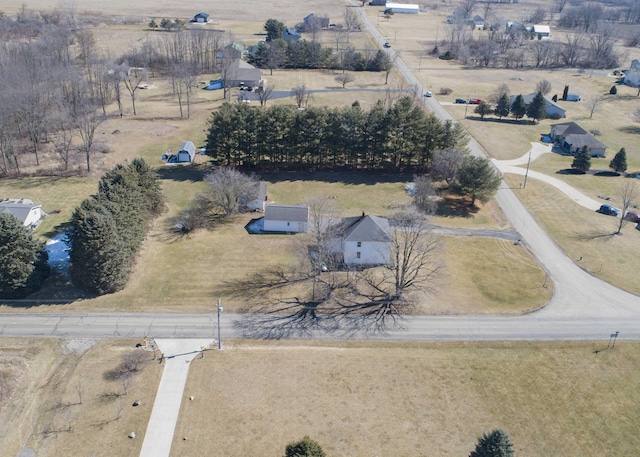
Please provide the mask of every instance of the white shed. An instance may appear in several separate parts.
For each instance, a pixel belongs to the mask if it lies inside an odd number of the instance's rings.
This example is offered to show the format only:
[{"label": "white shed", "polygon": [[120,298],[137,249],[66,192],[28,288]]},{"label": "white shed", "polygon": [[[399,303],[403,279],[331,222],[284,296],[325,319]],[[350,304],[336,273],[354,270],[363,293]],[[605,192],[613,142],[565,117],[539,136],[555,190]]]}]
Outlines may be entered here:
[{"label": "white shed", "polygon": [[385,7],[386,10],[391,10],[395,14],[418,14],[419,10],[419,5],[415,4],[408,4],[398,3],[386,2]]},{"label": "white shed", "polygon": [[192,162],[195,158],[195,145],[189,141],[185,141],[182,145],[180,149],[177,153],[177,162]]},{"label": "white shed", "polygon": [[265,206],[264,227],[264,232],[297,233],[306,232],[308,228],[309,214],[309,208],[305,205],[285,205],[274,204]]}]

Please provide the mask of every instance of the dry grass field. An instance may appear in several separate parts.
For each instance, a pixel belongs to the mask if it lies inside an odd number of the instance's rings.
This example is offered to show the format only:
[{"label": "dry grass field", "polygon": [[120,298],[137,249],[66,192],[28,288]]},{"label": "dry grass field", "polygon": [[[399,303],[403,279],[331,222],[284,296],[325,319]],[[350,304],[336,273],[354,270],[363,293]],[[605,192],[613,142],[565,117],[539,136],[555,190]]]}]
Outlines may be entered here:
[{"label": "dry grass field", "polygon": [[201,456],[204,449],[215,449],[218,456],[258,455],[263,456],[281,456],[285,445],[306,435],[318,441],[330,457],[369,457],[462,456],[472,451],[478,436],[495,428],[502,428],[509,434],[518,456],[539,457],[561,455],[567,457],[593,457],[605,455],[635,455],[640,447],[637,432],[640,417],[637,413],[640,351],[638,344],[619,344],[612,350],[594,354],[593,350],[605,348],[607,343],[444,343],[440,344],[344,343],[293,344],[288,343],[238,343],[192,363],[172,450],[172,456]]},{"label": "dry grass field", "polygon": [[[148,364],[130,380],[125,396],[122,383],[105,380],[104,374],[118,365],[123,354],[131,352],[138,341],[129,341],[61,340],[55,339],[35,340],[0,338],[0,345],[0,421],[0,449],[3,456],[14,457],[23,446],[34,449],[39,457],[74,456],[82,457],[89,456],[133,456],[139,454],[162,368],[158,363],[152,361],[153,353],[147,351]],[[137,432],[138,440],[126,438],[133,431]],[[140,406],[132,407],[133,401],[140,401]]]}]

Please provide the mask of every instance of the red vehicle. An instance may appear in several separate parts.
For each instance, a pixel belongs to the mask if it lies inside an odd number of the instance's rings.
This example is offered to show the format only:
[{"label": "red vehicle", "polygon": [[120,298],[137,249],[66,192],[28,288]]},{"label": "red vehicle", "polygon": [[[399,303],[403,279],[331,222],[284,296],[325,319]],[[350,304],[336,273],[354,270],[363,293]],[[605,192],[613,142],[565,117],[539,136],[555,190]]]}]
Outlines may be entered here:
[{"label": "red vehicle", "polygon": [[483,100],[478,98],[471,98],[473,99],[469,99],[469,104],[479,105],[480,104],[484,101]]},{"label": "red vehicle", "polygon": [[629,211],[625,214],[624,218],[625,220],[636,223],[640,223],[640,215],[638,212],[634,211]]}]

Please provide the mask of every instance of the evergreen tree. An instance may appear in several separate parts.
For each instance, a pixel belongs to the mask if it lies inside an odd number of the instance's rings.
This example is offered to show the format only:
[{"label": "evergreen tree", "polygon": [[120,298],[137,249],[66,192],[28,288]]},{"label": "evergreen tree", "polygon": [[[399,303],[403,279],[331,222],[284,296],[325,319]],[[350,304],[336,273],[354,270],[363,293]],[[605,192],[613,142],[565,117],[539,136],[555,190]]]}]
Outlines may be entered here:
[{"label": "evergreen tree", "polygon": [[617,93],[617,88],[616,86],[612,86],[609,92],[612,95],[616,95]]},{"label": "evergreen tree", "polygon": [[21,298],[39,289],[43,281],[48,274],[48,256],[43,244],[33,239],[30,231],[12,214],[2,213],[0,217],[0,298],[10,299],[15,298]]},{"label": "evergreen tree", "polygon": [[507,93],[503,93],[498,100],[496,107],[494,111],[495,115],[499,116],[500,119],[509,115],[510,110],[509,103],[509,97]]},{"label": "evergreen tree", "polygon": [[615,171],[615,172],[620,173],[625,172],[627,168],[627,161],[626,152],[625,148],[621,148],[620,150],[614,157],[611,161],[609,167]]},{"label": "evergreen tree", "polygon": [[530,104],[526,107],[526,115],[535,121],[546,118],[546,101],[542,93],[543,92],[538,92],[534,97]]},{"label": "evergreen tree", "polygon": [[469,457],[514,457],[515,455],[512,444],[507,434],[503,431],[498,429],[484,435],[478,439],[475,450],[470,453]]},{"label": "evergreen tree", "polygon": [[290,444],[286,446],[285,457],[326,457],[326,454],[318,443],[306,435],[302,440]]},{"label": "evergreen tree", "polygon": [[452,190],[460,195],[470,197],[471,199],[471,206],[474,206],[476,199],[485,202],[492,198],[495,193],[498,189],[502,178],[497,173],[488,159],[481,157],[471,156],[467,156],[459,168],[455,179],[452,185]]},{"label": "evergreen tree", "polygon": [[267,36],[266,40],[268,41],[276,40],[282,38],[282,35],[286,28],[285,24],[275,19],[268,19],[265,23],[263,28],[267,32]]},{"label": "evergreen tree", "polygon": [[475,108],[474,112],[480,115],[482,120],[487,115],[492,113],[492,111],[491,106],[487,103],[483,101]]},{"label": "evergreen tree", "polygon": [[591,156],[589,150],[589,148],[585,145],[581,150],[577,152],[571,165],[572,168],[577,170],[585,174],[590,169],[591,165]]},{"label": "evergreen tree", "polygon": [[510,112],[515,118],[517,120],[523,117],[526,113],[526,107],[523,96],[519,93],[514,100],[510,108]]}]

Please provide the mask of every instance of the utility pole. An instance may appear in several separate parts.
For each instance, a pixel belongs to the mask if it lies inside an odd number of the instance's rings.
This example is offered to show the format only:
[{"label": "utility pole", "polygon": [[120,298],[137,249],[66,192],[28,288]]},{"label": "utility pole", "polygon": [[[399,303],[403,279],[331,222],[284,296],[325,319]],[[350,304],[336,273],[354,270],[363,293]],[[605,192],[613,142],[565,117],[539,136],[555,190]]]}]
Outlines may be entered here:
[{"label": "utility pole", "polygon": [[522,188],[525,189],[526,187],[527,179],[530,166],[532,150],[530,150],[529,153],[528,161],[524,179],[524,183]]},{"label": "utility pole", "polygon": [[222,300],[218,299],[217,306],[217,323],[218,343],[218,350],[221,350],[222,348],[221,336],[220,331],[220,316],[223,311],[223,309],[221,305],[221,301]]}]

